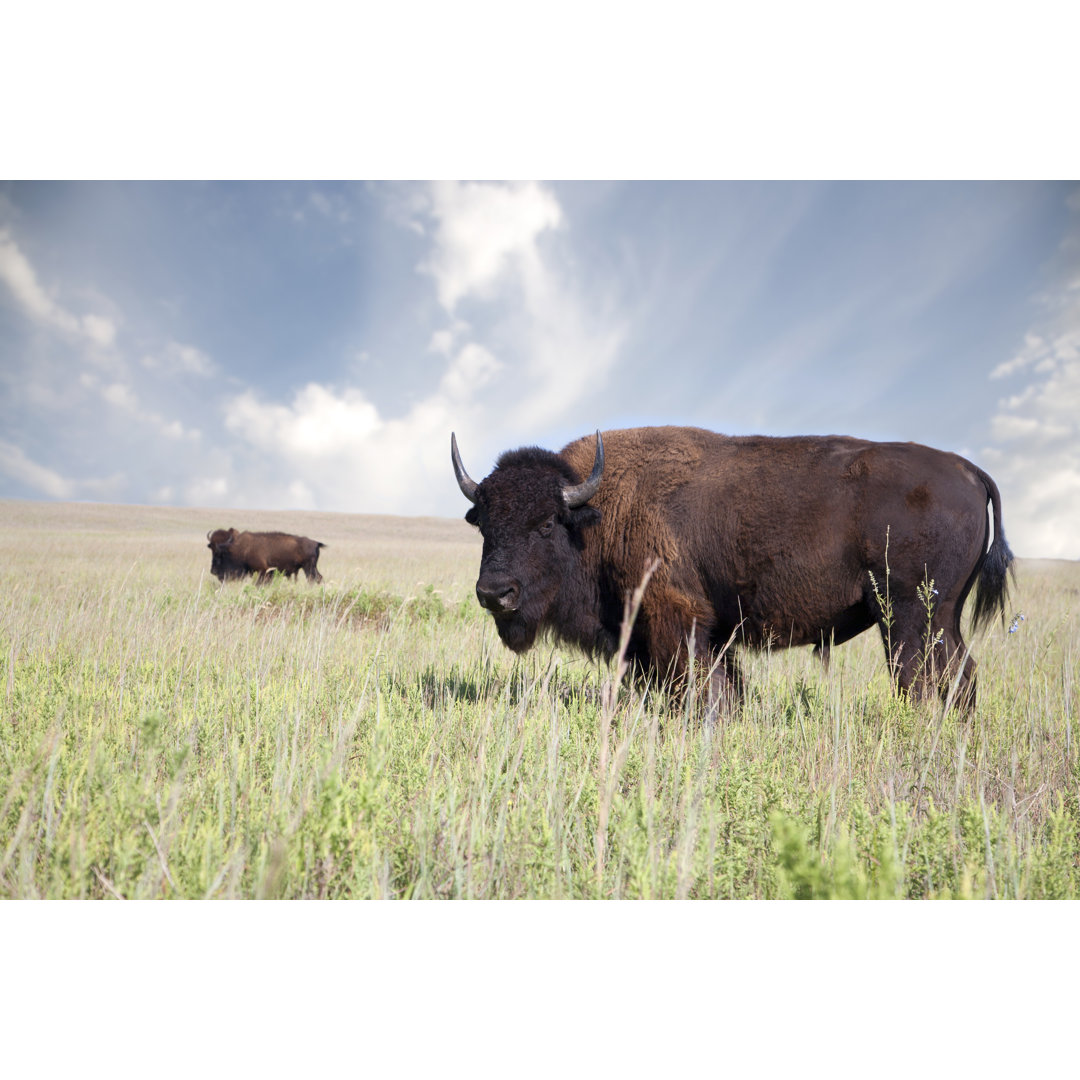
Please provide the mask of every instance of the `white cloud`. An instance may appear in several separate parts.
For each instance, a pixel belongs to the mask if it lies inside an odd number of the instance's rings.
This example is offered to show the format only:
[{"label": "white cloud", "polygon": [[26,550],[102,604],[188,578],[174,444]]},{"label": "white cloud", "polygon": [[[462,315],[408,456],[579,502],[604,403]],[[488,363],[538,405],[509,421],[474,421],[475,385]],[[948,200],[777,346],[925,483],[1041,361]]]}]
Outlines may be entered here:
[{"label": "white cloud", "polygon": [[104,399],[111,404],[132,413],[138,413],[138,399],[130,386],[118,383],[114,383],[101,388],[101,394]]},{"label": "white cloud", "polygon": [[75,484],[54,471],[29,459],[19,447],[4,440],[0,440],[0,471],[17,482],[53,498],[62,499],[70,499],[75,494]]},{"label": "white cloud", "polygon": [[196,347],[176,342],[168,342],[157,355],[143,355],[141,362],[144,367],[150,370],[162,372],[169,375],[194,375],[204,377],[209,377],[217,373],[217,367],[208,355]]},{"label": "white cloud", "polygon": [[449,327],[436,331],[432,336],[429,346],[429,351],[449,357],[462,337],[468,334],[471,329],[468,323],[459,319],[453,321]]},{"label": "white cloud", "polygon": [[[604,387],[619,349],[623,329],[592,288],[574,281],[571,228],[553,191],[536,182],[508,184],[450,183],[396,187],[389,193],[391,219],[421,236],[428,250],[415,281],[438,300],[442,326],[429,325],[424,381],[409,382],[404,403],[389,409],[366,378],[382,378],[375,365],[358,364],[336,384],[315,378],[287,398],[273,399],[261,385],[240,386],[223,408],[224,432],[213,430],[214,457],[195,453],[201,437],[180,411],[197,396],[182,380],[220,376],[221,365],[190,342],[150,338],[136,353],[117,344],[120,313],[75,313],[63,284],[44,281],[8,230],[0,229],[0,277],[20,314],[58,337],[41,343],[47,364],[34,364],[26,353],[19,403],[51,416],[90,405],[101,436],[137,442],[143,472],[158,454],[170,473],[151,477],[143,497],[205,505],[312,507],[406,513],[458,512],[457,493],[449,463],[449,431],[467,437],[471,463],[480,471],[487,453],[541,437],[544,425],[556,417],[561,425],[583,396]],[[3,469],[53,497],[83,497],[120,491],[127,481],[121,474],[102,480],[71,481],[29,460],[17,447],[4,444]],[[340,223],[349,219],[349,204],[331,193],[314,191],[304,200],[306,213]],[[405,372],[410,358],[390,357]],[[471,304],[468,322],[457,311]]]},{"label": "white cloud", "polygon": [[474,343],[469,343],[463,348],[449,366],[440,383],[440,393],[452,403],[467,403],[470,398],[496,377],[502,365],[485,347]]},{"label": "white cloud", "polygon": [[559,417],[586,395],[604,387],[625,335],[625,329],[618,320],[601,318],[586,310],[578,298],[564,288],[559,280],[538,263],[526,277],[526,325],[521,329],[529,348],[526,368],[531,384],[528,393],[521,396],[514,414],[514,427],[526,427],[546,424]]},{"label": "white cloud", "polygon": [[[168,401],[170,412],[182,405],[173,386],[160,387],[116,345],[118,319],[98,313],[76,314],[58,299],[65,292],[62,282],[48,289],[9,229],[0,227],[0,300],[49,335],[3,358],[5,404],[10,412],[35,419],[49,429],[77,416],[91,417],[85,429],[68,434],[93,444],[96,456],[111,451],[115,460],[131,461],[145,484],[148,473],[152,491],[169,488],[169,498],[182,488],[178,483],[163,484],[151,470],[164,458],[169,469],[195,470],[199,467],[191,452],[201,443],[202,433],[175,416],[166,417],[146,403],[147,398]],[[0,475],[45,497],[117,500],[132,493],[127,473],[118,470],[106,476],[73,479],[32,459],[23,448],[6,441],[0,445]],[[214,375],[217,369],[205,352],[189,344],[168,340],[141,365],[156,375]]]},{"label": "white cloud", "polygon": [[78,317],[54,301],[39,283],[35,270],[6,229],[0,229],[0,278],[8,287],[26,316],[39,324],[85,340],[94,346],[107,347],[113,344],[116,334],[115,323],[103,316],[91,314]]},{"label": "white cloud", "polygon": [[226,426],[260,449],[300,459],[317,459],[349,453],[382,425],[377,410],[358,390],[348,389],[339,395],[317,383],[310,383],[297,394],[292,406],[262,403],[251,390],[233,399],[226,405]]},{"label": "white cloud", "polygon": [[82,317],[81,322],[82,331],[91,341],[102,347],[109,347],[115,342],[116,328],[113,322],[105,317],[91,314]]},{"label": "white cloud", "polygon": [[250,390],[226,403],[225,426],[264,456],[264,473],[249,492],[261,505],[303,507],[369,512],[423,513],[441,493],[454,491],[449,462],[449,433],[454,423],[476,417],[478,395],[498,376],[502,365],[486,348],[470,341],[451,357],[436,389],[400,417],[384,417],[370,400],[355,387],[338,390],[314,383],[304,386],[287,405],[262,401]]},{"label": "white cloud", "polygon": [[79,384],[88,390],[98,393],[106,402],[128,414],[137,421],[156,429],[159,434],[174,440],[185,439],[197,443],[201,438],[201,430],[187,428],[178,420],[166,420],[159,412],[142,408],[137,394],[129,384],[123,383],[102,384],[101,380],[94,373],[84,372],[79,379]]},{"label": "white cloud", "polygon": [[[425,396],[399,416],[386,415],[366,392],[353,385],[336,388],[313,382],[300,389],[288,404],[266,401],[250,389],[226,403],[226,428],[262,456],[260,479],[245,487],[245,495],[265,506],[317,506],[328,509],[397,513],[453,512],[457,495],[449,465],[449,431],[480,431],[501,449],[571,409],[584,395],[604,385],[624,331],[592,298],[576,291],[557,250],[541,250],[540,234],[566,225],[555,195],[535,183],[509,185],[444,183],[431,185],[426,202],[414,198],[409,212],[426,220],[419,232],[431,240],[431,252],[418,270],[432,279],[449,324],[432,333],[427,351],[445,359],[444,371]],[[454,311],[466,299],[477,303],[479,319],[465,322]],[[483,321],[487,332],[478,332],[473,323]],[[476,461],[482,448],[471,446]]]},{"label": "white cloud", "polygon": [[1043,339],[1036,334],[1029,332],[1026,336],[1023,350],[1010,360],[1003,362],[993,369],[990,375],[990,379],[999,379],[1008,377],[1032,365],[1036,357],[1041,354],[1045,346]]},{"label": "white cloud", "polygon": [[515,263],[535,263],[539,258],[536,248],[537,237],[545,230],[558,227],[563,221],[561,208],[553,195],[534,182],[510,185],[442,182],[431,186],[431,213],[436,222],[433,252],[420,268],[434,277],[440,302],[449,313],[466,296],[489,297],[497,283]]},{"label": "white cloud", "polygon": [[185,501],[188,505],[201,506],[217,506],[224,505],[229,501],[230,489],[228,481],[225,477],[202,477],[194,480],[185,486]]},{"label": "white cloud", "polygon": [[71,332],[77,329],[77,319],[58,308],[39,284],[34,269],[6,230],[0,230],[0,279],[5,282],[27,315],[39,322],[46,323],[52,322]]},{"label": "white cloud", "polygon": [[1002,490],[1007,535],[1018,553],[1034,556],[1080,558],[1080,362],[1075,361],[1059,366],[1043,380],[1028,387],[1030,391],[1002,404],[1002,410],[992,419],[991,432],[998,444],[985,452],[986,462]]},{"label": "white cloud", "polygon": [[[338,195],[331,195],[316,189],[309,194],[308,203],[318,214],[337,224],[348,224],[352,219],[353,215],[346,200]],[[298,220],[303,220],[305,216],[303,211],[299,211]]]},{"label": "white cloud", "polygon": [[471,351],[461,366],[452,365],[438,391],[415,406],[402,418],[385,419],[358,389],[339,391],[314,383],[297,392],[290,405],[262,402],[250,390],[226,403],[226,427],[262,454],[262,467],[253,467],[245,495],[266,507],[305,506],[360,512],[416,513],[435,485],[450,480],[448,438],[451,423],[450,400],[462,390],[455,380],[463,369],[488,370],[488,360]]},{"label": "white cloud", "polygon": [[[432,254],[420,269],[434,277],[440,302],[451,314],[462,299],[490,300],[500,296],[500,336],[515,343],[520,353],[514,373],[523,379],[513,407],[503,411],[506,427],[516,435],[522,428],[535,430],[564,415],[583,396],[604,386],[625,334],[623,324],[590,295],[577,288],[554,251],[543,251],[537,241],[548,230],[569,231],[555,195],[533,182],[512,185],[443,183],[432,184],[429,211],[434,221]],[[448,355],[467,327],[458,320],[450,330],[435,333],[430,348]]]},{"label": "white cloud", "polygon": [[105,478],[87,478],[75,480],[64,477],[59,473],[30,459],[20,447],[5,440],[0,440],[0,472],[18,483],[51,498],[67,500],[82,496],[105,499],[120,497],[127,485],[127,476],[119,472]]},{"label": "white cloud", "polygon": [[[1039,325],[1026,333],[1023,347],[1013,359],[997,366],[989,377],[1015,379],[1022,374],[1027,383],[999,403],[990,431],[997,445],[985,448],[983,456],[1002,492],[1005,529],[1012,545],[1020,554],[1049,557],[1080,558],[1080,291],[1076,287],[1075,269],[1067,264],[1061,277],[1063,284],[1043,297],[1045,313]],[[1075,220],[1060,249],[1066,263],[1080,256],[1080,221]],[[1080,206],[1074,198],[1069,205],[1080,212]]]}]

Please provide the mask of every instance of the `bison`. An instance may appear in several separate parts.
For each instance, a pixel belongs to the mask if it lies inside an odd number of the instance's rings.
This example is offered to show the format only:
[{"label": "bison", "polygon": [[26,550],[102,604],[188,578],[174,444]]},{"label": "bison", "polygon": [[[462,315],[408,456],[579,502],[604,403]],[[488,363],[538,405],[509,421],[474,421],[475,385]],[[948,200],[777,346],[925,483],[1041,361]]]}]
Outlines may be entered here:
[{"label": "bison", "polygon": [[207,534],[208,546],[212,552],[211,573],[222,581],[257,573],[259,584],[266,583],[274,569],[292,578],[302,567],[309,582],[317,583],[323,580],[316,567],[320,549],[327,545],[305,537],[277,532],[239,532],[234,528],[216,530]]},{"label": "bison", "polygon": [[688,427],[652,427],[611,431],[571,442],[559,454],[533,446],[505,452],[482,483],[468,477],[452,433],[451,456],[459,487],[473,505],[464,516],[484,537],[476,597],[492,615],[500,638],[513,652],[525,652],[542,630],[608,660],[617,653],[627,598],[654,564],[625,652],[639,673],[684,691],[691,654],[698,671],[708,670],[710,702],[737,701],[742,682],[733,644],[759,648],[813,645],[827,662],[829,648],[877,625],[895,684],[903,693],[954,695],[969,710],[975,703],[975,666],[960,631],[964,600],[975,586],[974,627],[1004,613],[1012,554],[1003,533],[999,490],[990,476],[962,457],[914,443],[883,443],[848,437],[734,437]]}]

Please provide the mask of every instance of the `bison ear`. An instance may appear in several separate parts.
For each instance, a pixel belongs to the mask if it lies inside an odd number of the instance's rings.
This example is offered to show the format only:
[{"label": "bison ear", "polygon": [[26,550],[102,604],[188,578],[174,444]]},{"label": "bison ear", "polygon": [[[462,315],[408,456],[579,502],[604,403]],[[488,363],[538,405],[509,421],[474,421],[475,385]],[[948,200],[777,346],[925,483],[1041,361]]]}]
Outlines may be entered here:
[{"label": "bison ear", "polygon": [[570,511],[569,515],[571,528],[577,531],[581,531],[600,522],[602,517],[601,511],[592,505],[585,505]]},{"label": "bison ear", "polygon": [[465,521],[474,526],[478,526],[479,518],[479,513],[478,508],[474,505],[468,510],[464,516]]}]

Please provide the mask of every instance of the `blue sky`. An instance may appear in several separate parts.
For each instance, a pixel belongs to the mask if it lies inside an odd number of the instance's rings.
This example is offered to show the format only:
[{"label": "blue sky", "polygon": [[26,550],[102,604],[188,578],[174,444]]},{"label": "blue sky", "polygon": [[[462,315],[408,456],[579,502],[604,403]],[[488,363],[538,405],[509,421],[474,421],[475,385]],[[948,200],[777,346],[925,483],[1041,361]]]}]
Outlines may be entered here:
[{"label": "blue sky", "polygon": [[370,183],[0,182],[0,496],[230,508],[283,508],[457,516],[465,511],[449,465],[449,434],[456,430],[467,468],[481,478],[503,448],[529,443],[555,448],[593,429],[648,424],[694,424],[729,433],[835,433],[917,441],[963,453],[990,471],[1003,491],[1006,533],[1019,555],[1080,558],[1080,185],[1063,183],[515,182]]}]

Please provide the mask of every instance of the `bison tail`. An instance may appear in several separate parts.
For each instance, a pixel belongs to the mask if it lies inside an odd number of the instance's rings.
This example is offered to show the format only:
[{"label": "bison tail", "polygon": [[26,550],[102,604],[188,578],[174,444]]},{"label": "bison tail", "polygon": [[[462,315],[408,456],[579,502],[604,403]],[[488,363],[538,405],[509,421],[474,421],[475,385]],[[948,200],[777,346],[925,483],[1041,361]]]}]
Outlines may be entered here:
[{"label": "bison tail", "polygon": [[977,631],[982,625],[992,621],[997,612],[1004,621],[1010,574],[1016,573],[1012,567],[1014,556],[1006,540],[1002,526],[1000,496],[997,486],[990,476],[976,467],[976,471],[985,486],[992,509],[993,531],[993,540],[976,569],[978,579],[973,612],[973,625]]}]

